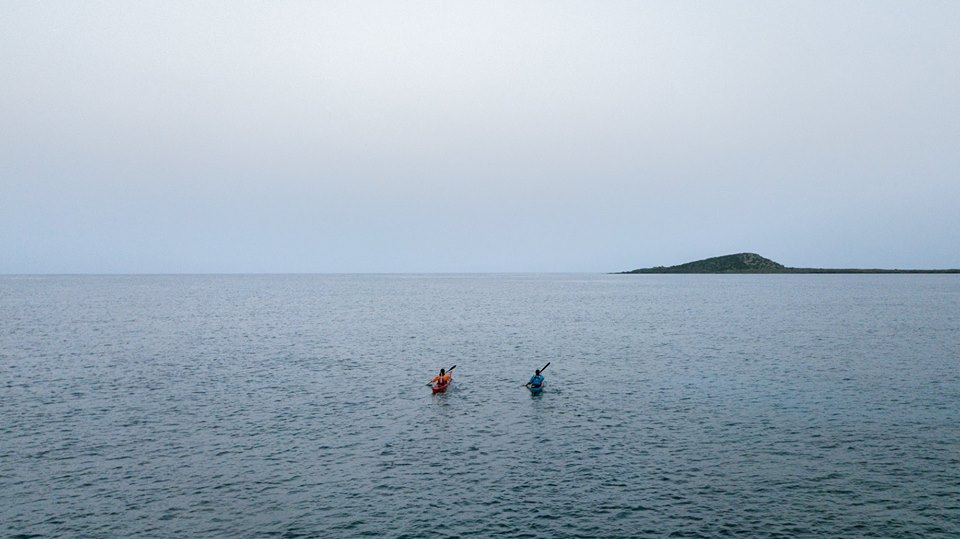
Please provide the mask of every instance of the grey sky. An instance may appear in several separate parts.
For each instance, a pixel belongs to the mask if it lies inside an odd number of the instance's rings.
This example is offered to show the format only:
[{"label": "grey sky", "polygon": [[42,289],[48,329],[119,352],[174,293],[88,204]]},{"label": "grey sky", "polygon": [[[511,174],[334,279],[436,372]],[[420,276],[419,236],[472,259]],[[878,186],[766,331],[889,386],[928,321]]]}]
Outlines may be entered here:
[{"label": "grey sky", "polygon": [[0,8],[0,272],[304,272],[613,271],[751,250],[793,266],[932,268],[960,266],[960,2],[556,2],[6,2]]}]

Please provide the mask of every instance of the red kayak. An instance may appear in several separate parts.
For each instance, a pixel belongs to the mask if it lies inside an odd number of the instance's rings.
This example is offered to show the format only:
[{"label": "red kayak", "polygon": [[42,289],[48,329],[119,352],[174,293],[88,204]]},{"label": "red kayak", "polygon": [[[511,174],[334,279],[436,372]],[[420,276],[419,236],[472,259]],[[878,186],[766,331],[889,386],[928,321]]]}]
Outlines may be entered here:
[{"label": "red kayak", "polygon": [[444,392],[452,382],[452,371],[457,367],[454,364],[449,370],[445,371],[441,368],[441,374],[437,375],[432,381],[437,380],[436,384],[431,386],[433,394]]},{"label": "red kayak", "polygon": [[447,381],[447,382],[442,384],[438,383],[432,386],[432,393],[436,394],[437,393],[444,392],[449,386],[452,382],[452,380]]}]

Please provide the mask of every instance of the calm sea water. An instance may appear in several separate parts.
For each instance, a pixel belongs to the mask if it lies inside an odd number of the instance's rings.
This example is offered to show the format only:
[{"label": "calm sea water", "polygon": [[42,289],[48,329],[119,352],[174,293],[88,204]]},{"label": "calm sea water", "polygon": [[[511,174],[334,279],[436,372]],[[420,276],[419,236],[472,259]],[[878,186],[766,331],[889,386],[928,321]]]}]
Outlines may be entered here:
[{"label": "calm sea water", "polygon": [[[960,535],[960,279],[951,275],[763,275],[759,276],[603,275],[400,275],[396,276],[178,276],[0,277],[0,531],[12,536],[155,537],[356,537],[710,537],[727,535],[769,537],[955,537]],[[438,369],[456,364],[454,387],[435,397],[424,384]],[[534,398],[521,385],[548,360],[546,392]]]}]

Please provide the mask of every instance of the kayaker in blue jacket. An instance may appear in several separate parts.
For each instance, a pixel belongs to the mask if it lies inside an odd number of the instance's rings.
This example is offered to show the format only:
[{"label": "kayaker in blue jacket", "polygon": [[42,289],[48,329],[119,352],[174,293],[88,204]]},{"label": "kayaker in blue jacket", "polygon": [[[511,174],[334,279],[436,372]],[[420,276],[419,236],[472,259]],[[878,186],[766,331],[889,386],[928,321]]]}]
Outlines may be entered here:
[{"label": "kayaker in blue jacket", "polygon": [[540,369],[535,369],[535,375],[531,377],[531,378],[527,385],[534,388],[539,387],[544,383],[544,377],[540,373]]}]

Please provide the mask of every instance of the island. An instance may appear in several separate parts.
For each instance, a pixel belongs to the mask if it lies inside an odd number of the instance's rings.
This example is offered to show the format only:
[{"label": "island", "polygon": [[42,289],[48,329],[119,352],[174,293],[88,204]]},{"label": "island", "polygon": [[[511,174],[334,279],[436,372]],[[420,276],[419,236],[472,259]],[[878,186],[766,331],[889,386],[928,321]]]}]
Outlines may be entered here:
[{"label": "island", "polygon": [[614,274],[927,274],[960,273],[960,269],[866,269],[844,268],[839,269],[823,268],[800,268],[788,267],[754,253],[739,253],[700,260],[673,266],[661,266],[636,269],[630,271],[616,272]]}]

